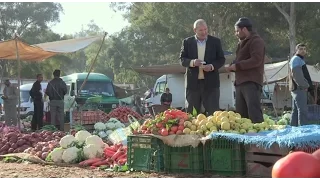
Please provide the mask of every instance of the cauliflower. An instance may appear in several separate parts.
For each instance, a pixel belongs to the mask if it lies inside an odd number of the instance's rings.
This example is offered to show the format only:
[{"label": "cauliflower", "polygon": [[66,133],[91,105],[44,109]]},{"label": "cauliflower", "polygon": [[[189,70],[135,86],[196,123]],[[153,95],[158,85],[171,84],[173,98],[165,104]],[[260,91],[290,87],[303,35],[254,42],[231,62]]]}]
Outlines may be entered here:
[{"label": "cauliflower", "polygon": [[87,138],[85,142],[86,145],[92,144],[96,145],[100,147],[103,147],[104,149],[105,144],[101,138],[99,136],[95,135],[92,135],[88,137]]},{"label": "cauliflower", "polygon": [[106,125],[106,129],[107,129],[111,130],[115,128],[115,124],[113,122],[109,122],[104,125]]},{"label": "cauliflower", "polygon": [[99,158],[102,157],[103,153],[103,148],[97,145],[93,144],[90,144],[86,145],[83,149],[83,151],[85,159],[95,158]]},{"label": "cauliflower", "polygon": [[107,130],[109,131],[106,131],[107,136],[108,136],[114,131],[111,130]]},{"label": "cauliflower", "polygon": [[75,163],[81,161],[81,155],[80,157],[81,151],[82,150],[75,147],[71,147],[69,148],[64,150],[63,154],[62,155],[62,160],[66,163]]},{"label": "cauliflower", "polygon": [[50,161],[51,161],[51,160],[56,163],[60,163],[64,160],[62,160],[62,155],[65,150],[64,149],[60,147],[61,148],[57,148],[53,149],[53,151],[47,156],[50,158],[45,160]]},{"label": "cauliflower", "polygon": [[97,130],[101,131],[106,129],[106,127],[104,123],[100,122],[99,122],[94,125],[94,129]]},{"label": "cauliflower", "polygon": [[85,141],[87,137],[91,136],[91,135],[88,131],[82,130],[80,131],[78,131],[75,135],[75,139],[80,143],[78,144],[83,144]]},{"label": "cauliflower", "polygon": [[104,131],[101,131],[98,133],[99,137],[104,138],[108,136]]},{"label": "cauliflower", "polygon": [[76,141],[75,137],[71,135],[67,135],[63,137],[62,137],[59,143],[62,148],[67,148],[71,146],[73,146]]}]

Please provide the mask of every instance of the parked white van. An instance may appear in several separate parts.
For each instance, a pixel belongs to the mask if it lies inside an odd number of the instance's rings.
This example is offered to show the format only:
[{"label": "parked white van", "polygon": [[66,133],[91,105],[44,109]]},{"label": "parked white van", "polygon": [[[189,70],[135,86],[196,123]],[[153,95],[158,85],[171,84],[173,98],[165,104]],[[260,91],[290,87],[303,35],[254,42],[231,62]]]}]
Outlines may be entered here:
[{"label": "parked white van", "polygon": [[[20,117],[23,118],[24,118],[30,115],[33,115],[34,109],[34,105],[31,97],[30,96],[29,92],[31,89],[33,85],[33,83],[29,83],[20,86],[20,98],[21,102],[20,107]],[[41,83],[42,94],[44,95],[45,89],[46,91],[47,85],[48,83]],[[44,101],[44,110],[45,112],[48,106],[48,101]]]}]

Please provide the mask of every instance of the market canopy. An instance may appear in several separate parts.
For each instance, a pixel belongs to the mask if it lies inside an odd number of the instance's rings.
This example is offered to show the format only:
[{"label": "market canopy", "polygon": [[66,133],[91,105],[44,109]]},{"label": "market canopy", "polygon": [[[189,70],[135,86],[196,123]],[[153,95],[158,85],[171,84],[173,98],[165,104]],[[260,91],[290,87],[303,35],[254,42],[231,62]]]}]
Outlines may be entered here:
[{"label": "market canopy", "polygon": [[[74,39],[65,40],[45,43],[38,44],[34,45],[30,45],[20,40],[19,38],[0,42],[0,59],[17,60],[17,48],[19,55],[19,59],[26,61],[42,61],[57,54],[62,53],[68,53],[75,52],[86,47],[97,40],[101,39],[104,36],[97,36],[93,37],[90,37]],[[17,46],[15,45],[17,41]]]}]

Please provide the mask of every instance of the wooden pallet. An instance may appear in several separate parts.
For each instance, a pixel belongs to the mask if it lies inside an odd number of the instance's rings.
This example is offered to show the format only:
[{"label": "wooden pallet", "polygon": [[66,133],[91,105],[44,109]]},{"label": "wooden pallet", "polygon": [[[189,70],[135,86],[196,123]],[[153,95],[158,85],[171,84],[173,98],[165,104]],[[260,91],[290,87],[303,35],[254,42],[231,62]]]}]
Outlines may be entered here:
[{"label": "wooden pallet", "polygon": [[258,147],[254,145],[250,146],[246,146],[246,172],[248,177],[271,177],[272,168],[276,161],[287,155],[290,151],[290,149],[288,148],[280,148],[277,144],[273,144],[269,149],[266,149]]}]

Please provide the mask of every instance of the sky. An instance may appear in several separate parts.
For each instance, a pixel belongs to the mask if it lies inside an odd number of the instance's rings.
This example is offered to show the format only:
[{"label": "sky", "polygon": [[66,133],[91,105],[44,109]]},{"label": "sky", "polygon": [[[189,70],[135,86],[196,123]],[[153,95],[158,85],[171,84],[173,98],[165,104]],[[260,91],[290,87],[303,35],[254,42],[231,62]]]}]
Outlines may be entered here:
[{"label": "sky", "polygon": [[100,27],[110,35],[116,32],[118,32],[123,28],[130,24],[125,20],[124,20],[120,12],[114,12],[109,6],[110,2],[60,2],[65,12],[60,14],[60,22],[50,27],[54,32],[62,35],[65,34],[73,34],[81,31],[82,25],[86,26],[92,20],[94,20],[95,24]]}]

